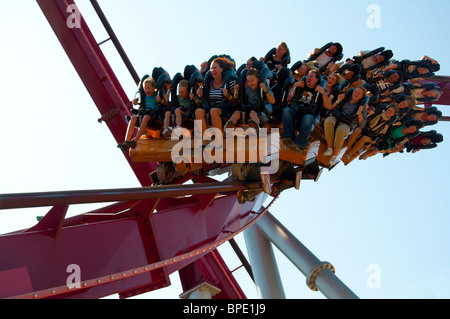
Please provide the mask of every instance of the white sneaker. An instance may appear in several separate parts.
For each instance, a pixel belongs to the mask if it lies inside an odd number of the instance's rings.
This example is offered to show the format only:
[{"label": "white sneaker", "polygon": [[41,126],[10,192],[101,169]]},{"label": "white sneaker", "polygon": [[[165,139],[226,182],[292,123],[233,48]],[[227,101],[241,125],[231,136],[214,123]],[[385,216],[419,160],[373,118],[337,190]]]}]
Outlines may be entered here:
[{"label": "white sneaker", "polygon": [[328,148],[323,154],[325,156],[331,156],[333,152],[333,149],[332,148]]},{"label": "white sneaker", "polygon": [[337,157],[335,156],[331,156],[329,163],[330,166],[332,166],[336,164],[337,162]]},{"label": "white sneaker", "polygon": [[171,138],[178,139],[179,139],[179,137],[183,135],[181,128],[176,127],[176,128],[172,130]]}]

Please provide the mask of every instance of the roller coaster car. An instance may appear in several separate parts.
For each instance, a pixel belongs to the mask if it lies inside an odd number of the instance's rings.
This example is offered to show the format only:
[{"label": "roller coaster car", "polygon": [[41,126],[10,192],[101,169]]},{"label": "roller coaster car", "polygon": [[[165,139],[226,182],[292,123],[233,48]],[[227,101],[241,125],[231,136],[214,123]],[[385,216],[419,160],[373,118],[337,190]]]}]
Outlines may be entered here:
[{"label": "roller coaster car", "polygon": [[[280,133],[282,126],[281,120],[273,119],[264,125],[260,131],[248,130],[248,125],[242,125],[231,131],[232,135],[226,130],[225,134],[220,130],[214,130],[217,136],[213,135],[203,139],[199,138],[191,138],[195,129],[192,118],[183,124],[184,129],[174,133],[169,141],[161,136],[162,124],[160,120],[156,119],[150,124],[145,135],[141,138],[134,149],[130,149],[129,154],[133,162],[158,162],[159,166],[156,171],[151,174],[153,184],[169,184],[189,174],[213,176],[227,172],[232,174],[234,180],[249,183],[261,183],[259,188],[240,191],[238,195],[240,202],[251,201],[261,192],[275,195],[286,189],[294,187],[299,190],[301,179],[311,179],[317,181],[324,167],[331,169],[329,164],[330,157],[324,156],[323,152],[327,149],[322,129],[317,125],[310,136],[310,142],[306,150],[298,152],[286,146],[280,138]],[[196,87],[199,78],[203,83],[203,77],[191,66],[184,75],[177,74],[172,81],[172,101],[176,101],[175,91],[181,78],[190,79],[190,88]],[[252,66],[260,70],[260,81],[264,83],[271,78],[272,74],[264,63],[257,61]],[[245,69],[239,77],[239,83],[244,87],[246,76]],[[261,96],[261,107],[267,114],[271,113],[264,101]],[[243,107],[247,104],[243,94],[238,96]],[[235,77],[234,72],[228,72],[225,77],[231,79]],[[207,71],[204,80],[207,84],[209,75]],[[287,86],[282,91],[288,90]]]},{"label": "roller coaster car", "polygon": [[[184,137],[167,140],[157,135],[160,131],[149,127],[146,134],[139,141],[135,149],[130,149],[129,154],[133,162],[159,162],[158,170],[151,175],[154,184],[165,184],[174,182],[175,180],[188,174],[207,175],[211,176],[227,172],[232,174],[234,180],[242,181],[248,183],[260,183],[260,188],[242,191],[238,193],[239,202],[252,201],[259,193],[264,192],[273,196],[285,190],[293,187],[299,190],[301,180],[318,180],[324,168],[332,169],[335,165],[329,166],[330,157],[323,155],[327,148],[322,129],[317,125],[311,134],[310,142],[306,150],[299,153],[286,146],[279,138],[278,131],[272,132],[272,128],[283,126],[273,122],[263,128],[268,129],[267,137],[260,136],[256,144],[247,133],[247,126],[240,126],[244,143],[234,140],[233,144],[227,145],[227,139],[223,136],[217,138],[223,138],[222,143],[217,140],[201,140],[202,144],[191,138],[193,130],[184,130]],[[274,142],[275,151],[270,152],[273,148],[261,152],[261,145],[265,146],[270,145],[269,141]],[[275,172],[264,170],[269,164],[273,165],[273,160],[278,160]],[[341,158],[346,149],[345,145],[338,157]],[[250,146],[258,144],[258,149]],[[276,144],[279,139],[279,148]]]}]

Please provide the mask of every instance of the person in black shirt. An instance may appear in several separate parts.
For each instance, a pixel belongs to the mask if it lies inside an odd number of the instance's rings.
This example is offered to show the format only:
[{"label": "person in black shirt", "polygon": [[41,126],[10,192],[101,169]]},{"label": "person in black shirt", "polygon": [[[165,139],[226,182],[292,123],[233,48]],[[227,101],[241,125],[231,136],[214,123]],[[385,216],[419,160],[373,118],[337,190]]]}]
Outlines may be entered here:
[{"label": "person in black shirt", "polygon": [[[330,110],[331,104],[329,97],[326,94],[324,88],[319,85],[321,77],[317,70],[310,70],[304,83],[301,84],[297,89],[292,104],[284,109],[282,114],[283,126],[283,132],[284,138],[283,142],[286,146],[299,152],[307,148],[307,146],[311,132],[317,123],[320,122],[320,114],[322,106]],[[301,122],[298,136],[296,137],[295,129],[297,120]]]}]

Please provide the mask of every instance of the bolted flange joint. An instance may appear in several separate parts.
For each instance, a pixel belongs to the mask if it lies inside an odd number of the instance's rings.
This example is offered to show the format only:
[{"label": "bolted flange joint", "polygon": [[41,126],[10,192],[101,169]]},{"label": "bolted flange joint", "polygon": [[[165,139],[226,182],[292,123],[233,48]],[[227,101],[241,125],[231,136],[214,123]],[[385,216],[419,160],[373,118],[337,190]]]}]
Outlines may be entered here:
[{"label": "bolted flange joint", "polygon": [[333,265],[331,263],[327,262],[320,262],[320,263],[313,267],[312,268],[309,274],[306,279],[307,285],[310,289],[314,291],[318,291],[319,290],[316,285],[316,279],[318,275],[322,270],[327,269],[328,269],[334,273],[335,273],[335,269]]}]

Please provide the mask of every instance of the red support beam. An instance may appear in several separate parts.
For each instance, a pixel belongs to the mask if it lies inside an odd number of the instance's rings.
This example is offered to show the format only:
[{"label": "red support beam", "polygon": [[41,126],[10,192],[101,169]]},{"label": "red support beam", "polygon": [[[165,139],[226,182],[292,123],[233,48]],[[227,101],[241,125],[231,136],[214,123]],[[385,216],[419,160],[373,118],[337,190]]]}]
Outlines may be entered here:
[{"label": "red support beam", "polygon": [[67,211],[69,207],[68,205],[63,205],[61,206],[56,206],[51,209],[47,214],[47,215],[42,218],[37,225],[27,230],[27,232],[42,231],[42,230],[46,231],[50,230],[49,235],[53,238],[57,238],[59,234],[65,218]]},{"label": "red support beam", "polygon": [[[197,286],[203,283],[207,283],[220,289],[220,293],[213,297],[215,299],[243,299],[247,298],[221,256],[216,249],[207,255],[197,260],[179,271],[180,277],[184,292],[182,293],[186,293]],[[220,281],[213,278],[224,278]]]},{"label": "red support beam", "polygon": [[[159,207],[158,200],[152,199],[111,205],[106,208],[68,219],[60,226],[58,238],[53,237],[54,229],[37,227],[21,232],[0,236],[0,279],[5,278],[16,284],[7,287],[0,285],[0,298],[11,297],[32,292],[47,291],[45,298],[52,298],[51,289],[65,286],[71,273],[67,270],[69,265],[78,265],[81,271],[81,282],[90,281],[148,265],[168,261],[168,265],[162,264],[157,269],[118,279],[108,283],[91,284],[85,289],[60,293],[54,298],[98,298],[123,291],[122,298],[136,294],[161,288],[170,284],[168,275],[181,269],[200,258],[203,269],[199,273],[206,274],[224,292],[217,298],[245,298],[237,282],[218,253],[210,254],[215,251],[220,242],[227,240],[230,235],[236,234],[253,223],[257,215],[249,214],[254,208],[252,202],[239,206],[235,194],[217,197],[206,209],[202,211],[202,203],[194,196],[188,198],[172,199]],[[174,258],[192,251],[195,252],[173,263]]]},{"label": "red support beam", "polygon": [[[56,240],[48,236],[45,230],[34,232],[18,233],[6,236],[0,236],[0,279],[8,274],[13,285],[9,286],[0,285],[0,298],[12,297],[20,294],[37,291],[66,285],[72,273],[68,267],[74,265],[79,268],[81,281],[117,273],[154,262],[160,260],[155,251],[151,249],[154,245],[136,218],[126,218],[124,219],[62,228]],[[158,269],[151,272],[118,281],[110,284],[101,285],[87,289],[83,289],[56,296],[60,298],[98,298],[145,285],[151,286],[152,290],[169,285],[169,280],[163,269]]]}]

